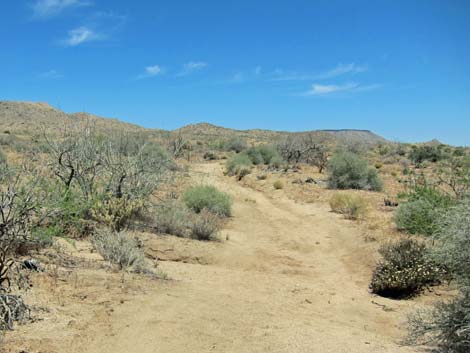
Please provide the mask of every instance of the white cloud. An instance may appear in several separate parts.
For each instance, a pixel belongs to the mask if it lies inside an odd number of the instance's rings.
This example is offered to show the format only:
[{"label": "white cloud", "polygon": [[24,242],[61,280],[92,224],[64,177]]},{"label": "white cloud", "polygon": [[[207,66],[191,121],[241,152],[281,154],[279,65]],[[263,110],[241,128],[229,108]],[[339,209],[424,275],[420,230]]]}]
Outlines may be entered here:
[{"label": "white cloud", "polygon": [[164,74],[164,70],[161,66],[157,65],[151,65],[153,66],[149,66],[145,67],[144,71],[145,72],[138,76],[137,75],[137,79],[141,79],[153,77]]},{"label": "white cloud", "polygon": [[56,70],[53,69],[39,74],[38,73],[38,77],[42,79],[57,79],[65,77],[62,74]]},{"label": "white cloud", "polygon": [[90,6],[93,4],[89,1],[81,0],[38,0],[32,5],[33,15],[36,18],[47,18],[52,17],[58,15],[65,10],[69,8],[76,7]]},{"label": "white cloud", "polygon": [[378,84],[365,85],[361,85],[357,83],[347,83],[337,85],[333,84],[326,85],[314,83],[309,91],[303,93],[302,95],[311,96],[324,96],[329,95],[340,92],[360,92],[373,90],[377,89],[382,86]]},{"label": "white cloud", "polygon": [[184,63],[182,71],[176,76],[184,76],[192,73],[198,71],[205,69],[208,65],[208,63],[204,62],[196,62],[190,61],[192,62]]},{"label": "white cloud", "polygon": [[68,33],[68,38],[62,41],[67,46],[76,46],[86,42],[100,40],[104,40],[105,36],[94,31],[94,30],[84,26],[70,30]]},{"label": "white cloud", "polygon": [[153,66],[149,66],[145,68],[145,71],[148,76],[155,76],[162,73],[162,70],[160,66],[159,65],[155,65]]}]

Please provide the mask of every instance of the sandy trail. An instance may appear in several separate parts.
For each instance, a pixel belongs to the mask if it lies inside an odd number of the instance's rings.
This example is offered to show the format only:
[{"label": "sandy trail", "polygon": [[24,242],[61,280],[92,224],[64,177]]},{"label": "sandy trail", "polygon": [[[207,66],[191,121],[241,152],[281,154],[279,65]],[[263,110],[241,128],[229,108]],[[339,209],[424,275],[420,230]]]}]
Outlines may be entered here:
[{"label": "sandy trail", "polygon": [[[410,352],[415,351],[397,344],[404,332],[398,327],[403,322],[406,305],[371,296],[366,289],[371,269],[365,265],[370,257],[369,249],[352,223],[345,221],[320,204],[298,204],[287,199],[282,191],[273,191],[274,198],[242,186],[223,175],[220,164],[202,164],[195,167],[195,180],[214,184],[234,197],[234,215],[223,234],[223,244],[209,256],[211,260],[209,265],[189,264],[178,262],[165,262],[160,266],[175,281],[170,281],[117,307],[107,321],[90,324],[81,337],[77,337],[74,352],[100,353],[211,352],[358,352]],[[386,312],[372,301],[386,305],[395,310]]]}]

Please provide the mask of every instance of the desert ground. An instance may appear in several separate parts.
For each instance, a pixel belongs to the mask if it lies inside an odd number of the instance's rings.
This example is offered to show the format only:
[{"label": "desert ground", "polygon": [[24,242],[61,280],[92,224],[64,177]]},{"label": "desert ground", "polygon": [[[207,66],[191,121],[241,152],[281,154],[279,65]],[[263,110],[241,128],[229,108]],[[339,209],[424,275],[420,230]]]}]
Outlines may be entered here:
[{"label": "desert ground", "polygon": [[399,301],[382,298],[369,293],[368,285],[375,260],[376,244],[365,241],[360,229],[351,222],[332,212],[326,204],[294,202],[283,189],[265,193],[240,184],[234,179],[223,175],[223,164],[219,162],[193,164],[189,176],[192,183],[210,183],[234,197],[234,213],[221,233],[219,242],[200,242],[168,236],[158,237],[148,234],[144,235],[147,257],[159,261],[159,269],[168,275],[168,279],[149,280],[136,275],[105,272],[97,265],[99,255],[91,253],[90,246],[79,242],[73,246],[64,242],[64,253],[79,262],[95,264],[72,271],[65,266],[34,276],[35,286],[28,295],[38,307],[48,308],[35,314],[40,320],[7,333],[5,340],[5,351],[34,353],[178,352],[409,352],[417,351],[401,344],[406,332],[403,327],[407,312],[417,304],[412,301]]}]

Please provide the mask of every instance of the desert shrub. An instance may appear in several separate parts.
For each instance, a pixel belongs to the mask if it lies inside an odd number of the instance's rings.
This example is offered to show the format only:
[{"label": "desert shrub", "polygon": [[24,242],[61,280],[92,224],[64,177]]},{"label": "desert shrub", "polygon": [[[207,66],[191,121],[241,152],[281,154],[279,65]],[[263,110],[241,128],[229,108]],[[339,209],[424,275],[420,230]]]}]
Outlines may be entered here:
[{"label": "desert shrub", "polygon": [[395,243],[382,246],[379,251],[383,258],[378,264],[374,270],[370,286],[372,292],[381,296],[395,298],[401,298],[413,296],[429,285],[437,284],[445,272],[427,257],[428,251],[424,243],[419,242],[413,239],[404,239]]},{"label": "desert shrub", "polygon": [[251,147],[244,152],[249,158],[254,165],[264,164],[264,160],[263,157],[258,148],[254,147]]},{"label": "desert shrub", "polygon": [[92,243],[96,250],[102,255],[104,259],[114,264],[118,265],[121,270],[125,270],[130,269],[137,272],[141,272],[145,267],[145,259],[143,249],[135,238],[133,238],[126,232],[117,232],[105,229],[107,230],[99,230],[94,233],[92,237]]},{"label": "desert shrub", "polygon": [[396,211],[394,219],[398,229],[405,231],[411,234],[415,234],[432,235],[437,228],[437,223],[440,215],[454,203],[453,198],[434,187],[426,185],[415,185],[411,192],[401,195],[402,199],[406,197],[407,201],[399,205]]},{"label": "desert shrub", "polygon": [[470,286],[470,198],[465,198],[459,202],[456,206],[450,208],[437,222],[437,228],[432,237],[437,241],[431,252],[432,258],[437,262],[444,265],[448,269],[452,276],[465,285]]},{"label": "desert shrub", "polygon": [[65,235],[78,238],[88,235],[92,231],[93,227],[91,220],[90,212],[92,203],[85,199],[71,189],[63,195],[60,190],[53,190],[53,185],[48,184],[42,186],[48,189],[48,196],[43,205],[49,215],[46,220],[44,227],[37,228],[34,233],[41,237],[47,238],[55,236],[63,236]]},{"label": "desert shrub", "polygon": [[383,184],[375,169],[369,167],[366,160],[351,152],[339,152],[332,157],[329,162],[328,167],[330,174],[328,181],[329,187],[335,189],[362,189],[378,191],[382,190]]},{"label": "desert shrub", "polygon": [[220,191],[213,186],[207,185],[201,185],[192,187],[186,190],[183,195],[183,200],[187,207],[199,214],[204,209],[221,216],[231,216],[232,199],[228,194]]},{"label": "desert shrub", "polygon": [[216,234],[220,228],[220,220],[218,216],[206,209],[202,209],[200,213],[196,214],[192,217],[192,221],[190,227],[190,233],[192,238],[200,240],[212,240],[215,238]]},{"label": "desert shrub", "polygon": [[433,347],[435,352],[458,353],[466,353],[470,351],[470,289],[463,288],[458,298],[452,300],[447,302],[438,302],[431,310],[421,310],[411,315],[409,319],[410,343],[423,344]]},{"label": "desert shrub", "polygon": [[440,146],[426,145],[419,146],[413,146],[411,151],[409,153],[409,158],[415,165],[419,165],[426,161],[432,162],[436,162],[446,157],[444,152]]},{"label": "desert shrub", "polygon": [[265,144],[263,145],[258,146],[258,149],[263,158],[264,164],[268,164],[269,165],[273,159],[274,158],[280,158],[280,155],[278,151],[275,146]]},{"label": "desert shrub", "polygon": [[281,180],[276,180],[273,184],[274,189],[278,190],[283,189],[284,186]]},{"label": "desert shrub", "polygon": [[250,158],[245,154],[238,154],[231,157],[227,162],[227,174],[233,176],[238,176],[239,180],[244,176],[248,175],[251,171],[252,166],[252,162]]},{"label": "desert shrub", "polygon": [[186,206],[177,200],[167,200],[157,206],[155,214],[155,222],[158,232],[184,237],[188,235],[188,229],[191,225],[190,212]]},{"label": "desert shrub", "polygon": [[272,168],[277,169],[281,168],[284,162],[281,156],[279,155],[280,156],[275,156],[272,158],[271,159],[269,165]]},{"label": "desert shrub", "polygon": [[433,208],[432,204],[424,200],[417,200],[400,204],[397,209],[394,217],[396,225],[399,230],[405,231],[411,234],[418,234],[431,235],[437,227],[435,221],[439,213]]},{"label": "desert shrub", "polygon": [[358,219],[362,217],[366,213],[367,209],[367,204],[365,200],[361,196],[357,195],[353,195],[342,193],[337,193],[333,195],[329,202],[332,211],[338,213],[343,214],[346,218],[351,219]]},{"label": "desert shrub", "polygon": [[375,168],[377,169],[381,169],[383,167],[383,163],[379,162],[376,162],[374,165]]},{"label": "desert shrub", "polygon": [[239,138],[232,138],[224,143],[224,149],[228,151],[233,151],[237,153],[239,153],[247,149],[247,143],[243,140]]}]

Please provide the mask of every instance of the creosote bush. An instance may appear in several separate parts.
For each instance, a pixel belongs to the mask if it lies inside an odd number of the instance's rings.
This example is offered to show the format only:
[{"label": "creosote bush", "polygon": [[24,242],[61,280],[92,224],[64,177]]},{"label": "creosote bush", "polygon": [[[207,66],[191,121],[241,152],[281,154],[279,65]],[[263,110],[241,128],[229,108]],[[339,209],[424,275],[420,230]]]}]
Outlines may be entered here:
[{"label": "creosote bush", "polygon": [[373,274],[370,286],[372,292],[381,296],[400,299],[414,296],[427,286],[437,284],[445,274],[444,270],[428,258],[428,251],[424,243],[419,242],[413,239],[403,239],[395,243],[383,245],[379,251],[383,258],[378,264]]},{"label": "creosote bush", "polygon": [[207,185],[201,185],[192,187],[186,190],[183,195],[183,200],[187,207],[197,213],[200,213],[204,208],[217,215],[227,217],[231,215],[232,199],[228,194],[220,191],[213,186]]},{"label": "creosote bush", "polygon": [[92,243],[96,250],[102,255],[104,259],[114,264],[118,265],[121,270],[125,270],[129,269],[136,272],[143,272],[145,268],[145,258],[143,250],[138,241],[130,236],[127,232],[117,232],[105,229],[95,231],[92,237]]},{"label": "creosote bush", "polygon": [[346,219],[351,219],[355,220],[360,218],[364,216],[367,210],[367,203],[361,196],[342,193],[335,193],[331,198],[329,202],[331,208],[333,212],[339,213],[344,215]]},{"label": "creosote bush", "polygon": [[368,166],[367,161],[356,154],[351,152],[339,152],[331,158],[328,164],[328,168],[330,173],[328,181],[329,187],[333,189],[360,189],[378,191],[382,190],[383,184],[379,177],[376,169]]}]

